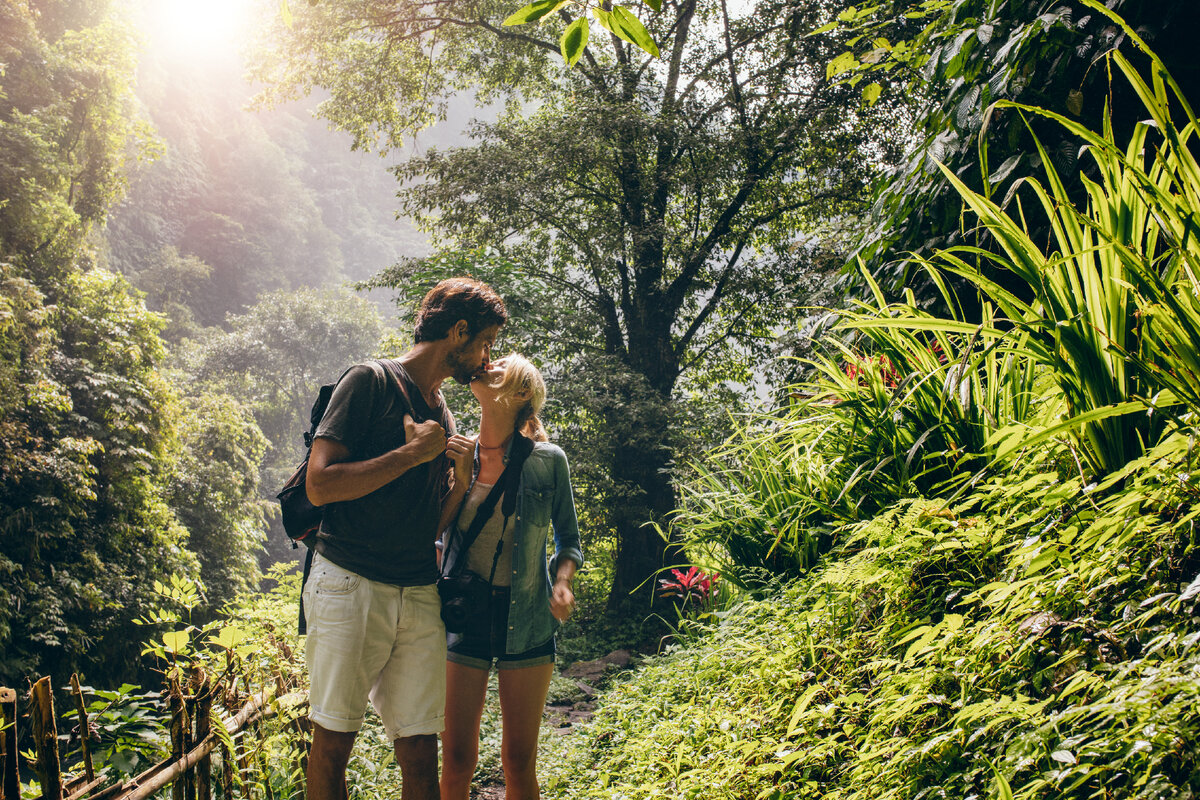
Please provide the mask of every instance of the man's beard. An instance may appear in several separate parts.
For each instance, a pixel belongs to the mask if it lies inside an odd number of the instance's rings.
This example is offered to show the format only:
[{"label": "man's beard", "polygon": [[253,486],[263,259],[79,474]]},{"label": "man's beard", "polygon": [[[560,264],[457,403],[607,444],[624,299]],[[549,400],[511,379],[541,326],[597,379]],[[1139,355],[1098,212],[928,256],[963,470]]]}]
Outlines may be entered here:
[{"label": "man's beard", "polygon": [[482,371],[483,367],[481,362],[471,362],[465,356],[471,342],[467,342],[456,350],[447,355],[446,362],[450,370],[452,378],[461,385],[469,385]]}]

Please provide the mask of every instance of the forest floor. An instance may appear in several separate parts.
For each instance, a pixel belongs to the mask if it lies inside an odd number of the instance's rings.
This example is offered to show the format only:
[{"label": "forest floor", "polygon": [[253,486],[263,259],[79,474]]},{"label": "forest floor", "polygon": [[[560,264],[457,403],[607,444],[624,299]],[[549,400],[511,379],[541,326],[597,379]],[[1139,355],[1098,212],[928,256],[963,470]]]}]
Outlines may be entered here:
[{"label": "forest floor", "polygon": [[[546,704],[542,723],[555,735],[569,735],[577,726],[587,724],[591,719],[594,709],[594,699],[599,692],[598,686],[606,681],[613,673],[631,667],[632,652],[623,649],[614,651],[599,659],[575,662],[562,671],[562,676],[574,682],[579,691],[577,696],[566,699],[551,698]],[[491,783],[472,787],[471,800],[505,800],[505,786],[501,783]]]}]

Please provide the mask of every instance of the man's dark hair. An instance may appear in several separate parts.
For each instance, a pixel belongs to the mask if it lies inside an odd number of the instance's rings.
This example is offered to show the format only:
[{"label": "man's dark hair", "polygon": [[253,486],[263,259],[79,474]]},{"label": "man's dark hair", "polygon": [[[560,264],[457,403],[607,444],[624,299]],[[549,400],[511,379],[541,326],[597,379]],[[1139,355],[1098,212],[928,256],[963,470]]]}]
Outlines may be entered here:
[{"label": "man's dark hair", "polygon": [[469,337],[473,337],[486,328],[506,323],[508,315],[502,299],[489,285],[469,278],[457,277],[441,281],[428,292],[422,301],[417,315],[414,336],[415,342],[437,341],[446,337],[453,326],[460,320],[467,321]]}]

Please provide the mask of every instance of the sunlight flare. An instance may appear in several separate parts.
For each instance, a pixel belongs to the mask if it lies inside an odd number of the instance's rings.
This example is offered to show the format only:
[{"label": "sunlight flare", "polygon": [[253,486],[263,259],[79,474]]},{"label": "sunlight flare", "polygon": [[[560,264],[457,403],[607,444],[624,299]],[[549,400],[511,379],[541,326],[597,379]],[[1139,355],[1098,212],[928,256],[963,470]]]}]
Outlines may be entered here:
[{"label": "sunlight flare", "polygon": [[234,54],[246,39],[252,18],[252,0],[152,0],[146,7],[148,33],[157,46],[176,57],[190,59]]}]

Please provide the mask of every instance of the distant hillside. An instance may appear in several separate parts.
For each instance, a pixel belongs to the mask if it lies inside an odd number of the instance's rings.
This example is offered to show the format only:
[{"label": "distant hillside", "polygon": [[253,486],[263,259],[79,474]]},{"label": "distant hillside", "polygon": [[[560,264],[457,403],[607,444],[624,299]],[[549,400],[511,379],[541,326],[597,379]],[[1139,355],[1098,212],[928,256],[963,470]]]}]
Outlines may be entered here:
[{"label": "distant hillside", "polygon": [[[150,307],[169,312],[174,321],[168,336],[175,339],[200,326],[222,325],[227,314],[244,312],[263,292],[365,279],[402,257],[425,252],[427,239],[407,219],[395,219],[395,179],[388,168],[405,154],[389,159],[350,150],[348,137],[331,131],[311,114],[312,100],[270,110],[248,110],[254,88],[244,81],[236,64],[184,64],[152,50],[143,54],[136,88],[147,121],[162,144],[158,159],[140,164],[130,178],[130,193],[110,214],[106,237],[111,265],[147,293]],[[443,139],[438,129],[430,140]]]}]

